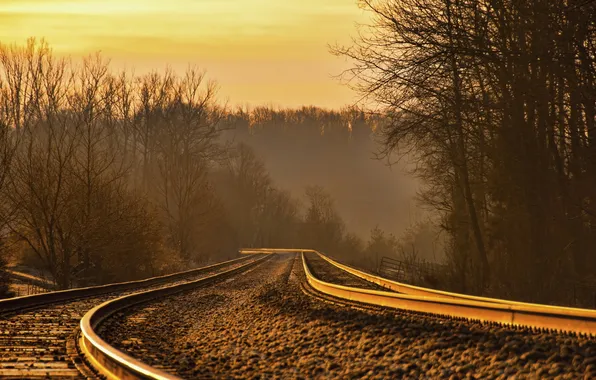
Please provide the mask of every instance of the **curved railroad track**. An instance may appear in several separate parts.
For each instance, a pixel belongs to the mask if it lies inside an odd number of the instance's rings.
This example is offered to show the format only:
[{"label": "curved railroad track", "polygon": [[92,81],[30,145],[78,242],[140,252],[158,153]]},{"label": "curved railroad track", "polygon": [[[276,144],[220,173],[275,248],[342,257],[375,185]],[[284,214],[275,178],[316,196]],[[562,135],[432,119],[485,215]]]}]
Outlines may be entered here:
[{"label": "curved railroad track", "polygon": [[340,285],[373,290],[382,290],[386,289],[379,285],[357,276],[329,263],[324,256],[320,255],[315,252],[304,252],[304,259],[308,261],[309,267],[313,275],[318,278],[324,279],[329,282]]},{"label": "curved railroad track", "polygon": [[[306,254],[280,254],[244,273],[232,273],[225,282],[205,286],[180,294],[138,303],[120,299],[121,305],[101,317],[99,322],[93,324],[93,312],[88,315],[90,329],[115,354],[150,372],[143,375],[155,378],[230,378],[264,377],[349,378],[367,376],[371,378],[506,378],[515,375],[521,378],[592,378],[596,376],[596,343],[593,336],[583,333],[563,332],[534,326],[497,323],[489,319],[455,316],[437,309],[435,305],[448,304],[462,312],[473,301],[407,295],[377,290],[358,276],[342,274],[335,265],[313,251],[306,250]],[[513,306],[479,301],[474,307],[510,310]],[[423,313],[411,306],[416,303],[434,306]],[[381,298],[399,299],[400,304],[385,306]],[[278,250],[277,252],[296,252],[296,250]],[[276,252],[269,249],[258,252]]]},{"label": "curved railroad track", "polygon": [[[110,319],[120,311],[128,311],[138,304],[144,304],[155,299],[161,302],[170,300],[172,295],[205,286],[215,285],[219,286],[224,279],[228,283],[233,282],[234,277],[251,271],[253,267],[257,266],[268,260],[272,256],[263,256],[234,266],[230,268],[223,268],[218,272],[194,280],[131,294],[107,301],[87,312],[80,321],[81,333],[79,341],[79,347],[92,366],[102,375],[112,378],[146,378],[165,379],[176,378],[164,370],[176,370],[170,365],[164,368],[152,367],[109,344],[101,336],[101,327],[106,325]],[[156,323],[166,339],[170,333],[168,328],[163,329],[163,319]],[[151,329],[152,324],[144,326],[146,332]],[[121,334],[120,336],[130,337],[130,334]],[[163,305],[160,309],[170,311],[169,307],[163,309]],[[154,339],[154,335],[150,333],[149,338]]]},{"label": "curved railroad track", "polygon": [[[466,295],[413,286],[382,278],[337,262],[315,250],[307,249],[261,249],[241,250],[245,253],[272,252],[298,252],[309,257],[314,266],[305,265],[309,285],[319,291],[332,296],[362,303],[401,309],[489,322],[503,323],[512,325],[579,333],[581,334],[596,335],[596,310],[583,309],[536,304]],[[348,283],[341,284],[333,281],[322,281],[310,271],[315,271],[321,260],[327,262],[334,271],[341,270],[365,281],[379,286],[382,290],[359,286],[353,287]]]},{"label": "curved railroad track", "polygon": [[249,256],[206,267],[170,275],[132,282],[55,292],[4,300],[0,301],[0,378],[96,378],[95,370],[86,365],[77,347],[76,340],[80,319],[89,310],[104,301],[143,290],[158,289],[166,285],[181,284],[211,275],[256,259]]}]

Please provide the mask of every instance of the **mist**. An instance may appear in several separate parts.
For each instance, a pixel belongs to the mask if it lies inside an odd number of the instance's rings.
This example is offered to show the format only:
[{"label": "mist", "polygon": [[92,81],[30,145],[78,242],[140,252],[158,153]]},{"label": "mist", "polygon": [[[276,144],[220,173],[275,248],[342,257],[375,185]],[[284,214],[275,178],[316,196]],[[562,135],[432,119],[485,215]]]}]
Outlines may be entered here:
[{"label": "mist", "polygon": [[317,125],[308,124],[299,126],[304,130],[299,133],[290,132],[287,125],[278,125],[266,129],[240,126],[228,135],[228,139],[250,145],[263,161],[274,182],[283,189],[290,190],[293,196],[302,199],[305,187],[311,185],[321,185],[333,196],[338,211],[345,223],[347,230],[366,240],[375,226],[385,231],[399,235],[414,221],[421,216],[421,210],[417,209],[415,198],[419,185],[416,179],[405,172],[407,168],[404,160],[389,166],[389,161],[378,156],[380,148],[374,132],[366,126],[352,135],[347,127],[336,135],[321,133]]}]

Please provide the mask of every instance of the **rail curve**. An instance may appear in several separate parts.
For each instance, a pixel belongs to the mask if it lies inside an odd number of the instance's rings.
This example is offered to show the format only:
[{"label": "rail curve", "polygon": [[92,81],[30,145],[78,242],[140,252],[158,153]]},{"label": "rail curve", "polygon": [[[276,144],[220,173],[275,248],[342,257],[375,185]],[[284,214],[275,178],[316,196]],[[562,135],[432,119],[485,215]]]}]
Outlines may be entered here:
[{"label": "rail curve", "polygon": [[[584,334],[596,335],[596,310],[573,308],[527,303],[466,295],[441,291],[404,284],[367,273],[337,262],[318,251],[310,249],[291,249],[251,248],[240,251],[243,253],[254,253],[297,252],[301,253],[308,284],[317,291],[338,298],[361,303],[469,319],[569,332]],[[392,291],[383,291],[357,288],[334,284],[323,281],[315,277],[310,270],[304,256],[304,252],[312,252],[317,254],[332,265],[356,276],[379,285]]]},{"label": "rail curve", "polygon": [[303,255],[303,264],[308,284],[317,291],[338,298],[361,303],[406,310],[443,315],[454,317],[513,325],[528,326],[536,328],[596,335],[596,311],[583,309],[560,308],[542,305],[536,306],[529,304],[506,304],[491,302],[470,301],[470,300],[402,294],[391,292],[357,288],[334,284],[323,281],[313,276]]},{"label": "rail curve", "polygon": [[585,309],[523,302],[462,294],[422,287],[403,283],[378,276],[335,261],[328,256],[318,251],[310,249],[284,249],[253,248],[242,250],[241,253],[255,253],[259,252],[263,253],[270,252],[313,252],[332,265],[349,273],[372,283],[401,294],[414,295],[428,297],[437,297],[458,300],[462,300],[493,303],[502,304],[544,308],[546,310],[550,309],[554,311],[560,310],[579,311],[587,310]]},{"label": "rail curve", "polygon": [[87,287],[55,291],[39,294],[4,299],[0,300],[0,315],[15,311],[20,311],[49,304],[82,298],[95,296],[108,293],[124,291],[142,287],[145,287],[182,279],[224,266],[244,261],[250,258],[247,256],[208,266],[175,273],[167,275],[152,277],[147,279]]},{"label": "rail curve", "polygon": [[362,271],[336,261],[318,251],[313,251],[332,265],[356,276],[385,288],[402,294],[415,295],[429,297],[435,297],[451,299],[493,303],[520,306],[541,308],[545,310],[560,311],[560,310],[577,311],[582,311],[586,309],[532,303],[476,296],[450,292],[433,289],[402,283]]},{"label": "rail curve", "polygon": [[[267,260],[271,257],[266,255],[262,257],[243,265],[214,275],[189,282],[152,290],[136,293],[111,300],[97,306],[85,314],[81,320],[80,325],[81,332],[78,344],[81,350],[92,366],[101,374],[110,379],[178,379],[178,377],[145,364],[134,358],[111,346],[100,337],[95,330],[101,322],[115,313],[129,307],[155,299],[171,295],[217,281],[247,270]],[[223,264],[215,264],[220,267]]]}]

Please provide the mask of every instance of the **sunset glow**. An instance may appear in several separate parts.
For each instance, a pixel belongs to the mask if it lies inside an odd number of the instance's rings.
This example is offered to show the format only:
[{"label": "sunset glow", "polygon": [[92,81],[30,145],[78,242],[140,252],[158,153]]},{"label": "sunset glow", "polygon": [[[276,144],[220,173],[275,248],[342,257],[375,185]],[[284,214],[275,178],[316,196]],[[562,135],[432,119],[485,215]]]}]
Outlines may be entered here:
[{"label": "sunset glow", "polygon": [[347,43],[356,32],[355,22],[366,22],[366,16],[357,6],[355,0],[329,0],[324,2],[312,0],[159,0],[66,0],[1,0],[0,5],[0,42],[24,44],[28,37],[45,37],[58,54],[78,57],[99,51],[111,59],[115,67],[135,67],[137,73],[163,69],[167,64],[180,71],[190,63],[206,69],[209,77],[218,81],[222,100],[229,98],[231,104],[269,104],[285,106],[312,104],[329,107],[337,107],[352,103],[355,98],[352,92],[332,77],[346,67],[344,60],[328,53],[328,44]]}]

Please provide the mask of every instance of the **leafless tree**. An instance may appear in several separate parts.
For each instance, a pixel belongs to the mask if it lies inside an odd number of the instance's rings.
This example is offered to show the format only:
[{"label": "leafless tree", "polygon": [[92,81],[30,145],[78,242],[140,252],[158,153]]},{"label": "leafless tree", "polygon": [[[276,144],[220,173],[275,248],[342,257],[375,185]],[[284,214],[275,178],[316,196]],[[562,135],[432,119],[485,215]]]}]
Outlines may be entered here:
[{"label": "leafless tree", "polygon": [[373,15],[373,21],[355,40],[353,46],[333,48],[334,53],[352,58],[353,68],[346,73],[355,89],[389,121],[384,128],[384,144],[388,152],[403,148],[415,154],[419,161],[417,174],[427,181],[428,188],[421,198],[444,213],[443,225],[452,237],[450,256],[460,276],[462,290],[542,301],[565,296],[558,283],[559,278],[581,278],[595,274],[583,269],[593,263],[594,255],[586,254],[595,241],[592,202],[595,176],[592,169],[593,128],[596,105],[594,101],[595,4],[590,3],[534,1],[402,0],[364,0],[359,3]]},{"label": "leafless tree", "polygon": [[[29,79],[33,81],[30,97],[34,106],[28,109],[30,121],[23,132],[23,140],[12,162],[8,184],[4,192],[6,198],[16,213],[16,217],[11,219],[9,225],[12,232],[27,243],[44,261],[59,285],[63,288],[70,286],[70,268],[74,253],[72,242],[73,234],[73,225],[66,217],[70,203],[75,197],[71,184],[73,180],[71,170],[79,138],[77,126],[72,123],[72,115],[67,111],[71,85],[73,77],[65,61],[54,59],[50,49],[43,43],[32,48],[30,46],[20,54],[12,55],[7,58],[25,62],[17,64],[27,67]],[[14,107],[19,107],[18,103],[10,103]]]}]

